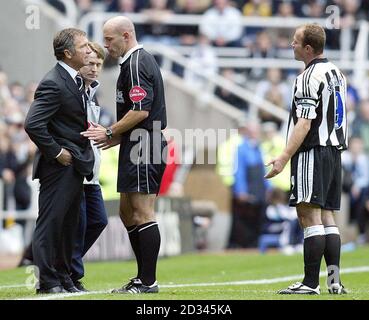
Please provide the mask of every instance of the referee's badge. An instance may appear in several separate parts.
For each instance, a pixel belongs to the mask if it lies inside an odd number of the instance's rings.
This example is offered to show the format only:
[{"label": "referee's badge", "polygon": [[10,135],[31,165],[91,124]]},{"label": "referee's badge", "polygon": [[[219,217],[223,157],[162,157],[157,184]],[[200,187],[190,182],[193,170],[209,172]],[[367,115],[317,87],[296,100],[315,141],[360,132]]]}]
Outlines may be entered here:
[{"label": "referee's badge", "polygon": [[129,96],[132,102],[135,103],[142,101],[147,95],[147,93],[142,87],[138,86],[133,86],[129,92]]}]

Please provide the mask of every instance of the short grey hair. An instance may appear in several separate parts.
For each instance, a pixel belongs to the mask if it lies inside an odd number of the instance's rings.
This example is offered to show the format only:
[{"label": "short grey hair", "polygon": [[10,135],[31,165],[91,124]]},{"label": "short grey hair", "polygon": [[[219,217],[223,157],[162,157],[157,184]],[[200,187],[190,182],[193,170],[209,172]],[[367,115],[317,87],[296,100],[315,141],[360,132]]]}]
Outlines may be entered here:
[{"label": "short grey hair", "polygon": [[53,42],[54,54],[57,60],[63,60],[65,56],[64,51],[64,50],[68,50],[72,52],[74,55],[75,51],[75,46],[74,41],[76,36],[86,36],[86,33],[84,31],[74,28],[68,28],[62,30],[55,35]]}]

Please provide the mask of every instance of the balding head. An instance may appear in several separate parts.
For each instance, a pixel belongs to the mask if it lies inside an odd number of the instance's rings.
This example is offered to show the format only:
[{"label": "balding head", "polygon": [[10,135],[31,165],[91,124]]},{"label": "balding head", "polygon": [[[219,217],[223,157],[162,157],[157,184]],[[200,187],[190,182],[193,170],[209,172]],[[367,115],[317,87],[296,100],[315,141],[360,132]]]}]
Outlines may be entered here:
[{"label": "balding head", "polygon": [[109,29],[118,33],[129,32],[134,32],[135,30],[134,26],[131,20],[128,18],[124,16],[116,16],[106,21],[103,28],[105,29]]},{"label": "balding head", "polygon": [[130,19],[124,16],[117,16],[110,19],[105,23],[103,28],[105,48],[108,50],[110,55],[116,58],[125,54],[129,50],[137,45],[137,43],[134,25]]}]

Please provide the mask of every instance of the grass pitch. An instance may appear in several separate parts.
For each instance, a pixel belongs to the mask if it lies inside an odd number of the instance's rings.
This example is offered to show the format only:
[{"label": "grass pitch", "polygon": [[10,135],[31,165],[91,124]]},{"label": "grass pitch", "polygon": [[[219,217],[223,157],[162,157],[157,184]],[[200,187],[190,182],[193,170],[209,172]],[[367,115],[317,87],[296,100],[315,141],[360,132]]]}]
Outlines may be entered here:
[{"label": "grass pitch", "polygon": [[160,294],[132,295],[108,294],[110,289],[119,287],[135,274],[136,266],[134,261],[94,263],[86,263],[86,275],[84,279],[85,286],[91,291],[86,294],[36,295],[34,289],[30,288],[32,281],[30,270],[24,267],[10,270],[0,271],[0,299],[95,300],[369,300],[369,247],[362,247],[350,252],[344,252],[341,259],[342,281],[349,291],[348,295],[333,296],[328,294],[325,283],[326,279],[324,260],[322,263],[320,283],[321,289],[321,296],[284,296],[276,294],[277,290],[284,288],[294,282],[302,280],[303,266],[303,258],[301,254],[287,256],[274,252],[262,255],[256,252],[236,252],[188,254],[174,257],[160,258],[157,272],[160,289]]}]

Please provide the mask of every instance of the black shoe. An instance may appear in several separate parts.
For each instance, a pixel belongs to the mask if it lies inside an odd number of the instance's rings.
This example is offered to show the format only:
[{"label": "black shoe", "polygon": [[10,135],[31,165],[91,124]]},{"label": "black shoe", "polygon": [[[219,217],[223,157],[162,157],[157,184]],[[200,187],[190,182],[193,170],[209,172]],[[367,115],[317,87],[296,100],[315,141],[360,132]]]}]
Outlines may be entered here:
[{"label": "black shoe", "polygon": [[69,292],[65,290],[63,286],[59,285],[61,286],[57,286],[47,289],[38,289],[36,290],[36,294],[52,294],[63,293],[67,293]]},{"label": "black shoe", "polygon": [[74,281],[74,285],[79,291],[84,292],[88,292],[88,290],[84,287],[83,283],[79,280],[75,280],[77,281]]},{"label": "black shoe", "polygon": [[126,285],[125,285],[121,288],[112,290],[111,293],[130,294],[152,293],[158,293],[159,289],[158,285],[156,281],[151,285],[149,286],[143,285],[140,279],[134,278]]},{"label": "black shoe", "polygon": [[22,258],[20,262],[18,263],[17,267],[21,267],[33,265],[34,264],[33,261],[26,258]]},{"label": "black shoe", "polygon": [[64,287],[67,292],[72,293],[76,293],[81,292],[77,287],[73,285],[73,286],[66,288]]}]

